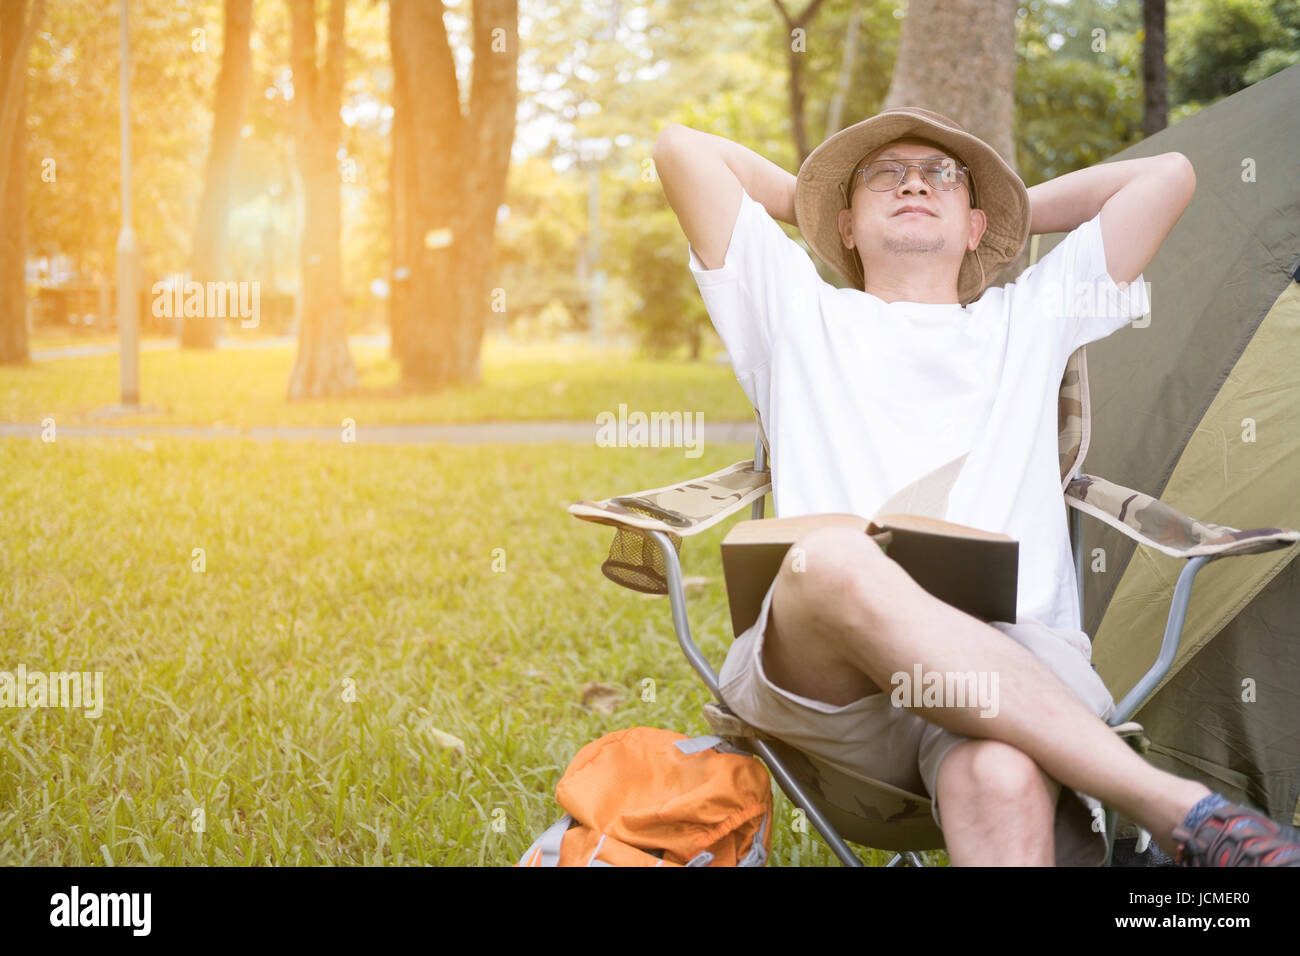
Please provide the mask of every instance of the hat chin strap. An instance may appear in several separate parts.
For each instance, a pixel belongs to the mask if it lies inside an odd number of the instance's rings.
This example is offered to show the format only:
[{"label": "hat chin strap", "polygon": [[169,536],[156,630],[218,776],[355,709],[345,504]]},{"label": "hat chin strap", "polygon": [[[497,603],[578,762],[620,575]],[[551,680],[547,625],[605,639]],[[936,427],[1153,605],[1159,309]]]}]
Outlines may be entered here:
[{"label": "hat chin strap", "polygon": [[981,284],[980,282],[981,293],[987,286],[987,279],[981,258],[975,250],[971,250],[975,257],[981,273]]}]

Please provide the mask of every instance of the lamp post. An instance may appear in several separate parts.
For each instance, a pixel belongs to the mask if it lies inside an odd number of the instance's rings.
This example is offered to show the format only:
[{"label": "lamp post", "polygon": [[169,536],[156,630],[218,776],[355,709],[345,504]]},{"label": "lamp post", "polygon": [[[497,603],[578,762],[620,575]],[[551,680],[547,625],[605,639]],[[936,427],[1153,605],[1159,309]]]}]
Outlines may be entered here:
[{"label": "lamp post", "polygon": [[129,78],[130,68],[127,0],[120,0],[120,99],[121,191],[122,224],[117,243],[117,318],[120,341],[119,352],[121,404],[124,409],[135,409],[139,404],[139,374],[138,336],[140,271],[139,252],[132,225],[130,121],[129,110]]},{"label": "lamp post", "polygon": [[587,263],[590,339],[592,344],[597,346],[604,345],[602,302],[607,276],[604,270],[600,268],[601,254],[601,237],[599,225],[600,200],[599,195],[600,170],[611,149],[608,139],[585,139],[579,143],[580,165],[588,170],[588,193],[589,238],[586,251]]}]

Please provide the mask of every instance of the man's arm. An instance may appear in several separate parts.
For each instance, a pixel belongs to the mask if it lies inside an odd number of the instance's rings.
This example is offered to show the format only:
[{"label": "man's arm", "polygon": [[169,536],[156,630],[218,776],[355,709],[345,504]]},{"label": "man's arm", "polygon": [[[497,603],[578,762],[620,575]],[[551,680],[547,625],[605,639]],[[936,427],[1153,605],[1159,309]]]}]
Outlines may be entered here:
[{"label": "man's arm", "polygon": [[1031,234],[1071,231],[1101,212],[1101,228],[1108,274],[1116,284],[1130,282],[1140,276],[1190,202],[1197,182],[1191,162],[1182,153],[1170,152],[1151,157],[1102,164],[1067,174],[1030,188]]},{"label": "man's arm", "polygon": [[678,124],[670,124],[658,135],[653,148],[654,163],[666,197],[690,244],[705,267],[711,270],[721,268],[740,209],[741,187],[776,219],[794,224],[794,197],[796,177],[753,151],[721,137]]}]

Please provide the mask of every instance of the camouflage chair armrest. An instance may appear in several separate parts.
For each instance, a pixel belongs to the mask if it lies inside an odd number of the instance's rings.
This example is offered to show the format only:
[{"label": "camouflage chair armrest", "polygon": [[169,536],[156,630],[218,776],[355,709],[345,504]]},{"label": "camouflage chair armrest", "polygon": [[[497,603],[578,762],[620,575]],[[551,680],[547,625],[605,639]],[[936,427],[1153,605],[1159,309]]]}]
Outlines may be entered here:
[{"label": "camouflage chair armrest", "polygon": [[576,518],[617,528],[608,558],[602,566],[602,572],[615,583],[645,593],[668,594],[665,558],[658,544],[647,535],[649,531],[664,532],[679,552],[682,538],[702,532],[768,493],[771,488],[770,472],[755,470],[752,458],[712,473],[672,485],[594,501],[582,500],[570,504],[567,509]]},{"label": "camouflage chair armrest", "polygon": [[766,471],[755,471],[753,459],[747,459],[707,475],[685,480],[676,484],[595,501],[581,500],[569,505],[567,511],[580,519],[629,529],[656,530],[679,536],[690,536],[706,530],[741,508],[766,494],[771,488],[771,474]]},{"label": "camouflage chair armrest", "polygon": [[1300,540],[1300,531],[1278,527],[1267,527],[1243,530],[1198,520],[1185,515],[1156,498],[1095,476],[1081,474],[1067,484],[1066,501],[1068,505],[1095,517],[1141,544],[1178,558],[1189,558],[1205,555],[1218,557],[1265,552],[1289,546]]}]

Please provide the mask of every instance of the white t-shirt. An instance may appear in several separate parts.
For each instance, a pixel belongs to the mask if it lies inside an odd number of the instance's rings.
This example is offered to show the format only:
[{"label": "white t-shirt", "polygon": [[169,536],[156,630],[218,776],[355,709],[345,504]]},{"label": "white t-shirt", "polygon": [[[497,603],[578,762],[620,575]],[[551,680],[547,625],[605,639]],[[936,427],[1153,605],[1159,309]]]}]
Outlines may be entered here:
[{"label": "white t-shirt", "polygon": [[726,347],[743,390],[760,415],[771,448],[774,507],[777,517],[843,511],[871,518],[896,491],[965,453],[969,453],[949,497],[946,520],[1009,535],[1019,541],[1018,619],[1035,619],[1054,628],[1082,629],[1058,458],[1058,395],[1067,359],[1078,347],[1107,336],[1150,310],[1142,275],[1122,293],[1107,272],[1099,215],[1070,232],[1053,250],[1008,285],[990,288],[969,306],[884,301],[857,289],[839,289],[821,279],[810,257],[753,198],[744,192],[723,267],[708,271],[690,246],[688,263],[712,321]]}]

